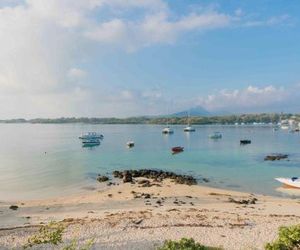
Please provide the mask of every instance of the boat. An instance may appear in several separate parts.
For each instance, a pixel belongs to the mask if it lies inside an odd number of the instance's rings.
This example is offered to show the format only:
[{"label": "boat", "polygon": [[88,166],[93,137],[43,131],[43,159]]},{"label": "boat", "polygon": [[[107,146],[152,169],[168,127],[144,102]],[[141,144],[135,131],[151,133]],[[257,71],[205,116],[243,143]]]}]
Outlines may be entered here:
[{"label": "boat", "polygon": [[213,134],[209,135],[209,138],[212,139],[221,139],[222,138],[222,134],[219,132],[214,132]]},{"label": "boat", "polygon": [[195,128],[192,127],[188,125],[188,126],[184,128],[184,132],[195,132]]},{"label": "boat", "polygon": [[134,147],[135,144],[134,141],[129,141],[126,143],[127,147],[131,148]]},{"label": "boat", "polygon": [[166,127],[162,130],[163,135],[164,134],[173,134],[174,133],[173,129],[172,129],[168,126]]},{"label": "boat", "polygon": [[174,147],[170,150],[172,150],[173,154],[179,153],[184,151],[184,147],[178,146],[176,147]]},{"label": "boat", "polygon": [[240,145],[242,145],[251,144],[251,140],[245,139],[244,140],[240,140]]},{"label": "boat", "polygon": [[80,136],[79,135],[79,139],[103,139],[104,137],[103,135],[95,132],[88,132],[86,133],[85,133]]},{"label": "boat", "polygon": [[299,177],[285,178],[279,177],[281,178],[275,178],[275,180],[279,181],[279,182],[291,187],[300,188],[300,179]]},{"label": "boat", "polygon": [[188,112],[188,123],[187,127],[184,128],[184,132],[195,132],[195,128],[193,128],[190,124],[190,116]]},{"label": "boat", "polygon": [[83,139],[82,142],[83,146],[91,146],[100,145],[100,140],[98,139]]}]

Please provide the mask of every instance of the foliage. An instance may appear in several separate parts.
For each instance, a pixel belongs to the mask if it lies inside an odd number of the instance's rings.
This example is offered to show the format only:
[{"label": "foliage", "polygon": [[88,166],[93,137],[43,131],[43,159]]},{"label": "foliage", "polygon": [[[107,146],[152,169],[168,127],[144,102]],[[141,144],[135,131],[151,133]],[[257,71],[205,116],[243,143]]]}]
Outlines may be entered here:
[{"label": "foliage", "polygon": [[165,241],[163,246],[158,248],[158,250],[221,250],[221,248],[217,248],[204,246],[200,244],[195,242],[194,239],[190,238],[183,238],[178,241],[169,240]]},{"label": "foliage", "polygon": [[278,238],[273,242],[272,243],[268,243],[265,247],[266,250],[289,250],[300,249],[300,224],[296,225],[287,227],[280,227],[279,232]]},{"label": "foliage", "polygon": [[38,234],[32,236],[28,238],[27,242],[24,246],[24,249],[35,245],[44,244],[52,244],[57,245],[62,242],[62,235],[65,229],[65,228],[61,223],[51,222],[48,225],[42,226],[39,230]]}]

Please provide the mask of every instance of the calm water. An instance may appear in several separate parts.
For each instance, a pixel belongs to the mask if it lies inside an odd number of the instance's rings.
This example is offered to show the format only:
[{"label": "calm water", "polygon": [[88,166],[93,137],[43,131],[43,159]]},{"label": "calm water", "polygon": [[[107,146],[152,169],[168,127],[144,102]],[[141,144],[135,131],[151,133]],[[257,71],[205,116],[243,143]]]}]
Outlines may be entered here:
[{"label": "calm water", "polygon": [[[281,185],[275,181],[273,177],[284,176],[300,176],[300,136],[298,132],[293,134],[283,131],[273,132],[270,127],[224,126],[196,126],[196,132],[189,134],[183,132],[183,126],[174,126],[175,133],[171,135],[161,135],[162,126],[142,125],[89,125],[69,124],[65,125],[15,124],[0,124],[0,200],[47,198],[79,192],[99,184],[94,179],[98,173],[106,173],[116,169],[155,168],[193,174],[198,177],[202,176],[208,178],[212,181],[206,185],[256,193],[276,195],[286,195],[276,190]],[[103,133],[105,137],[100,146],[91,148],[83,148],[77,135],[88,131],[97,131]],[[264,155],[277,152],[290,154],[290,161],[268,162],[263,161]],[[185,152],[177,155],[171,155],[170,148],[179,145],[185,147]],[[223,135],[223,139],[215,141],[208,138],[207,136],[214,131],[220,131]],[[252,145],[240,146],[238,141],[243,138],[252,139]],[[135,148],[129,149],[124,146],[128,140],[134,140],[136,144]]]}]

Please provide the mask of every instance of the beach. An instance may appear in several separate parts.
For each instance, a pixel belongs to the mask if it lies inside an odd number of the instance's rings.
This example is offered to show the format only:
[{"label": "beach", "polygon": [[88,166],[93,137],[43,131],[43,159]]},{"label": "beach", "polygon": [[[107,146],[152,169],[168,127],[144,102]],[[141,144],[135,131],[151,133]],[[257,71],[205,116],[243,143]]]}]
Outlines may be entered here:
[{"label": "beach", "polygon": [[[32,200],[9,202],[1,201],[0,206],[0,249],[21,248],[27,241],[28,237],[36,233],[41,225],[54,221],[60,222],[66,227],[63,235],[64,243],[55,247],[48,244],[36,246],[32,249],[61,249],[66,243],[76,239],[80,244],[92,239],[94,244],[92,249],[155,249],[168,239],[192,238],[204,245],[219,247],[226,249],[262,249],[267,242],[273,241],[276,237],[280,226],[300,223],[300,208],[299,200],[259,195],[214,188],[198,185],[177,184],[168,178],[158,182],[154,179],[136,178],[135,184],[118,181],[109,186],[87,191],[79,195],[74,195],[50,199]],[[16,210],[9,209],[11,205],[18,206]],[[138,184],[146,182],[151,185]]]}]

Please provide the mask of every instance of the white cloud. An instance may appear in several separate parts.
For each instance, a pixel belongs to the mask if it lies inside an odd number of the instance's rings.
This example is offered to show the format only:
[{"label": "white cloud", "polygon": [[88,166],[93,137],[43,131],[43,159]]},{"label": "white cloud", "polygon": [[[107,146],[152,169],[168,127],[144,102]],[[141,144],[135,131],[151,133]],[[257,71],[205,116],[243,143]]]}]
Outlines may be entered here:
[{"label": "white cloud", "polygon": [[71,68],[68,72],[67,74],[68,76],[71,80],[75,80],[80,79],[86,76],[87,74],[87,72],[81,69],[77,68]]},{"label": "white cloud", "polygon": [[[5,0],[0,3],[0,90],[0,118],[6,118],[19,116],[34,117],[39,116],[96,115],[107,115],[112,111],[114,115],[142,113],[157,112],[164,99],[160,91],[155,89],[139,90],[108,91],[105,82],[88,82],[89,67],[80,68],[87,58],[94,58],[93,48],[105,50],[104,46],[132,51],[157,44],[167,44],[174,43],[188,32],[200,32],[227,27],[236,21],[235,17],[240,13],[236,11],[234,16],[210,8],[179,15],[171,11],[166,1],[160,0],[55,0],[46,1],[38,0]],[[285,21],[288,17],[282,17],[277,20],[273,18],[268,21],[271,26]],[[124,102],[129,105],[125,107]]]},{"label": "white cloud", "polygon": [[124,47],[131,51],[142,47],[158,43],[172,43],[182,34],[189,31],[199,31],[224,27],[229,25],[231,21],[231,16],[215,12],[210,12],[199,14],[192,13],[186,16],[180,17],[176,20],[171,20],[169,12],[165,11],[160,11],[156,13],[148,15],[142,20],[134,21],[126,21],[119,19],[114,19],[97,25],[92,29],[85,33],[87,37],[101,43],[113,43]]},{"label": "white cloud", "polygon": [[273,16],[265,20],[250,20],[245,22],[244,25],[245,26],[250,27],[267,26],[274,26],[287,25],[291,25],[293,22],[292,18],[289,15],[285,14],[283,15],[277,16]]},{"label": "white cloud", "polygon": [[261,88],[249,85],[247,88],[239,90],[221,90],[215,94],[209,95],[206,97],[199,97],[197,104],[202,106],[209,110],[213,111],[218,110],[238,111],[249,110],[258,110],[262,108],[267,108],[275,104],[279,104],[288,101],[291,96],[293,89],[285,89],[281,87],[277,88],[271,85]]}]

